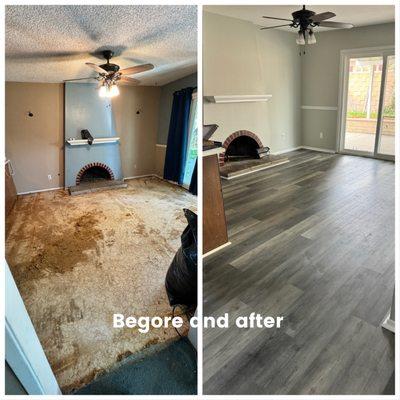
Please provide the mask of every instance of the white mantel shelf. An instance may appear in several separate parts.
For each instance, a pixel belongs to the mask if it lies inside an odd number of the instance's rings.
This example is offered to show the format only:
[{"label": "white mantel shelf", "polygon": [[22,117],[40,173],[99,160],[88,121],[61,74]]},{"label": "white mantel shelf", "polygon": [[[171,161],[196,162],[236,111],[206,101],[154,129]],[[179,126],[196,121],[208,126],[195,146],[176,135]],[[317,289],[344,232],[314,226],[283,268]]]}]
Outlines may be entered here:
[{"label": "white mantel shelf", "polygon": [[[118,137],[109,137],[107,138],[95,138],[93,141],[92,145],[108,143],[113,143],[119,141],[120,138]],[[69,139],[66,141],[69,145],[73,146],[86,145],[88,144],[88,140],[86,139]]]},{"label": "white mantel shelf", "polygon": [[266,95],[223,95],[205,96],[205,98],[208,102],[217,103],[233,103],[254,102],[265,102],[269,101],[272,97],[272,95],[268,94],[264,94]]}]

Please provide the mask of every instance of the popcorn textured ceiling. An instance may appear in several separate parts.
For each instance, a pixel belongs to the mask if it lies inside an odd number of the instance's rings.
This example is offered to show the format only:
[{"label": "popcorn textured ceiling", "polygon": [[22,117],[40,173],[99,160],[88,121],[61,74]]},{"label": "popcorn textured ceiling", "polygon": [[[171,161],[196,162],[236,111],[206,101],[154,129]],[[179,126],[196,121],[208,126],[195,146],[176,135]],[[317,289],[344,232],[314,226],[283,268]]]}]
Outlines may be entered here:
[{"label": "popcorn textured ceiling", "polygon": [[197,6],[85,6],[81,5],[59,6],[37,6],[6,6],[6,80],[24,82],[61,82],[68,79],[96,76],[95,72],[86,66],[85,61],[100,64],[105,62],[99,54],[99,50],[110,49],[115,52],[115,57],[111,60],[122,68],[144,63],[151,63],[155,65],[154,70],[136,74],[135,78],[139,79],[142,85],[162,85],[195,72],[197,68]]}]

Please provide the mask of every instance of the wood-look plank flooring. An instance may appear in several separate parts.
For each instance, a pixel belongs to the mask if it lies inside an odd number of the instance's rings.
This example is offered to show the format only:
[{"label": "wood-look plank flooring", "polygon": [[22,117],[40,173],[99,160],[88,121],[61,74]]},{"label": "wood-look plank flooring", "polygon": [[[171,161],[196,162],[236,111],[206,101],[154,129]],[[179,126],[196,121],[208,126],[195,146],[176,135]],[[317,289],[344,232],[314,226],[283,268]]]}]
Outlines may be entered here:
[{"label": "wood-look plank flooring", "polygon": [[231,245],[204,259],[204,314],[218,316],[228,312],[232,323],[236,316],[255,312],[263,315],[284,316],[283,326],[279,329],[238,329],[233,324],[227,329],[208,329],[204,331],[204,361],[203,374],[205,394],[381,394],[393,391],[394,351],[394,335],[379,326],[390,307],[394,284],[394,163],[355,156],[336,155],[300,150],[289,154],[290,163],[222,183]]}]

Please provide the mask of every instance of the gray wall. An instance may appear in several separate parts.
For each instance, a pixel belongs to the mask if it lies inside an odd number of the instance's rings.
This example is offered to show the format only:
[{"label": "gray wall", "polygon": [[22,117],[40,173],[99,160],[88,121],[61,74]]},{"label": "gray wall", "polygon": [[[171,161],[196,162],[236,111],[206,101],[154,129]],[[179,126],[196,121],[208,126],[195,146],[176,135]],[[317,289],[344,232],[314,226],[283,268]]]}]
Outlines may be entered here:
[{"label": "gray wall", "polygon": [[168,84],[161,87],[160,107],[159,116],[159,123],[157,139],[157,144],[167,144],[168,132],[173,100],[173,93],[178,90],[188,87],[197,87],[197,74],[196,73],[187,76],[183,78],[172,82]]},{"label": "gray wall", "polygon": [[213,104],[205,102],[204,107],[204,123],[217,123],[219,128],[213,136],[214,140],[224,141],[234,131],[243,129],[252,131],[260,137],[264,145],[270,146],[272,152],[288,149],[299,145],[336,150],[337,111],[315,110],[303,110],[301,106],[321,106],[338,107],[338,101],[340,50],[393,45],[395,28],[393,23],[356,28],[349,30],[336,30],[317,33],[317,45],[307,46],[305,55],[299,56],[299,47],[295,44],[295,34],[276,30],[260,31],[259,27],[245,21],[204,11],[203,22],[203,69],[204,95],[272,94],[272,99],[266,103]]},{"label": "gray wall", "polygon": [[[301,57],[302,63],[302,105],[309,106],[323,106],[338,107],[338,101],[340,58],[340,50],[394,45],[395,29],[394,23],[355,28],[348,30],[338,30],[322,32],[317,34],[317,44],[306,47],[306,55]],[[309,110],[302,110],[302,144],[308,146],[336,150],[337,123],[337,111]],[[324,134],[320,139],[320,132]]]},{"label": "gray wall", "polygon": [[204,96],[229,95],[272,94],[272,99],[266,103],[204,104],[204,120],[206,124],[215,123],[220,126],[211,139],[223,141],[233,132],[244,129],[251,131],[259,136],[265,146],[269,146],[272,152],[279,151],[299,146],[301,141],[301,61],[293,34],[276,30],[262,31],[252,23],[237,19],[206,12],[203,17],[203,68]]}]

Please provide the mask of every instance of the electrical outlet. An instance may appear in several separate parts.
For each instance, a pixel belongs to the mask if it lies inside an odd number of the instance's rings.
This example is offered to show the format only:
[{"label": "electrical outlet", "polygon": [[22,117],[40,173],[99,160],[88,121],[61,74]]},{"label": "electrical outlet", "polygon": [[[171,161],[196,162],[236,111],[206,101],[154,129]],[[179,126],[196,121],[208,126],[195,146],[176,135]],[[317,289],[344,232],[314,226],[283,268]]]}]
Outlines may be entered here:
[{"label": "electrical outlet", "polygon": [[281,137],[285,138],[286,137],[286,133],[284,131],[282,134],[281,132]]},{"label": "electrical outlet", "polygon": [[52,180],[52,174],[51,176],[49,173],[48,178],[49,181]]},{"label": "electrical outlet", "polygon": [[324,135],[323,136],[323,132],[320,132],[320,139],[323,139]]}]

